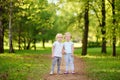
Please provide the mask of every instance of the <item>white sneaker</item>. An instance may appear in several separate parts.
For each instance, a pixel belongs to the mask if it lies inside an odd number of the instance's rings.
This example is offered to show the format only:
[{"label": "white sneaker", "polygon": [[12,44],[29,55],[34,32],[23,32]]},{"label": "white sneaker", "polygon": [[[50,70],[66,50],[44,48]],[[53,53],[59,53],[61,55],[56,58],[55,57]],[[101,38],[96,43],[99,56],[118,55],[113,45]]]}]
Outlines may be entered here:
[{"label": "white sneaker", "polygon": [[52,71],[48,74],[52,75],[54,73]]}]

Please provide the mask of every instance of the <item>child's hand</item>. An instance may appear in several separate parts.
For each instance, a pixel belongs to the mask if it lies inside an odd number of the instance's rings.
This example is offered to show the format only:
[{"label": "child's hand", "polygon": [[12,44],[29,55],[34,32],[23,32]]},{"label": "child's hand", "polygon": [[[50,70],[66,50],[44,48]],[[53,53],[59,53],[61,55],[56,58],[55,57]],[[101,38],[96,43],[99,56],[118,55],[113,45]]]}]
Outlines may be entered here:
[{"label": "child's hand", "polygon": [[51,57],[53,58],[54,56],[52,53]]},{"label": "child's hand", "polygon": [[71,54],[72,57],[75,55]]},{"label": "child's hand", "polygon": [[62,52],[63,55],[67,53],[63,52]]},{"label": "child's hand", "polygon": [[64,56],[66,54],[65,50],[63,50],[62,53]]},{"label": "child's hand", "polygon": [[52,58],[54,58],[54,55],[52,55]]}]

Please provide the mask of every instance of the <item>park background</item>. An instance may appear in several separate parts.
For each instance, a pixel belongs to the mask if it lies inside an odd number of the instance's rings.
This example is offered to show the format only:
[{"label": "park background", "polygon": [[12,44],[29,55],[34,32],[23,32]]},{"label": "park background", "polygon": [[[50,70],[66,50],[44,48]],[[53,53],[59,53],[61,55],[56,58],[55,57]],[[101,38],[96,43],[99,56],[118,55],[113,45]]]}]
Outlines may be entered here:
[{"label": "park background", "polygon": [[[43,79],[43,75],[47,73],[48,73],[50,66],[50,60],[52,60],[48,57],[43,56],[46,55],[50,55],[52,43],[55,41],[55,36],[58,32],[63,34],[66,32],[70,32],[72,35],[72,41],[74,42],[75,48],[75,56],[77,56],[84,59],[84,60],[88,66],[86,68],[88,71],[88,76],[92,78],[94,80],[119,80],[120,78],[119,76],[120,72],[120,9],[119,11],[120,4],[119,6],[120,1],[118,0],[1,0],[0,3],[0,54],[0,79],[3,80],[25,80],[31,78],[35,80]],[[38,74],[35,78],[34,74]],[[27,74],[30,73],[31,71],[31,74]],[[40,70],[40,72],[37,71]]]}]

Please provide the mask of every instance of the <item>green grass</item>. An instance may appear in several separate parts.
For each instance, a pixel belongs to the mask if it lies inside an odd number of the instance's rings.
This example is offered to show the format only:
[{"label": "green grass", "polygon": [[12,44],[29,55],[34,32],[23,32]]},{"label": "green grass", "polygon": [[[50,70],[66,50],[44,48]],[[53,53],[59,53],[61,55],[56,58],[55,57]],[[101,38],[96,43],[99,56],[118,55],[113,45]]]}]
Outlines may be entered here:
[{"label": "green grass", "polygon": [[[51,53],[51,48],[41,48],[38,50],[16,50],[15,53],[9,54],[7,49],[4,54],[0,54],[0,80],[43,80],[43,75],[47,73],[48,74],[50,70],[51,62],[51,58],[46,55]],[[109,46],[109,48],[107,48],[107,54],[101,54],[101,48],[88,48],[88,54],[85,56],[81,56],[81,49],[75,49],[75,54],[80,57],[81,57],[85,60],[86,64],[86,69],[88,72],[88,76],[93,80],[119,80],[120,78],[119,73],[120,75],[120,48],[117,48],[117,55],[116,57],[112,57],[112,50]]]},{"label": "green grass", "polygon": [[93,80],[120,80],[120,74],[119,76],[120,72],[120,49],[118,46],[117,51],[117,55],[116,57],[112,57],[112,48],[108,47],[110,48],[107,48],[107,54],[102,54],[101,52],[101,48],[89,48],[88,50],[88,54],[86,56],[82,56],[80,55],[81,51],[81,49],[77,49],[75,52],[77,56],[81,56],[85,61],[87,66],[86,67],[87,73],[88,71],[88,76]]},{"label": "green grass", "polygon": [[88,75],[88,76],[92,78],[92,80],[119,80],[120,78],[119,73],[120,75],[120,57],[115,57],[117,58],[113,57],[108,57],[104,56],[103,58],[103,56],[97,57],[99,56],[92,57],[94,56],[90,57],[92,56],[87,56],[83,59],[85,59],[87,67]]},{"label": "green grass", "polygon": [[44,74],[49,72],[50,68],[51,60],[51,58],[46,55],[50,51],[50,48],[46,48],[48,49],[43,49],[35,51],[36,50],[30,50],[16,51],[16,53],[12,54],[14,53],[10,54],[8,53],[0,54],[0,80],[42,80],[42,78]]},{"label": "green grass", "polygon": [[[93,56],[100,56],[104,55],[108,56],[112,56],[112,47],[107,47],[107,53],[106,54],[102,53],[104,54],[101,53],[101,48],[99,47],[97,48],[88,48],[87,51],[88,54],[86,55]],[[76,48],[75,50],[75,54],[81,55],[82,49],[80,48]],[[117,56],[120,56],[120,47],[117,47],[116,50]]]}]

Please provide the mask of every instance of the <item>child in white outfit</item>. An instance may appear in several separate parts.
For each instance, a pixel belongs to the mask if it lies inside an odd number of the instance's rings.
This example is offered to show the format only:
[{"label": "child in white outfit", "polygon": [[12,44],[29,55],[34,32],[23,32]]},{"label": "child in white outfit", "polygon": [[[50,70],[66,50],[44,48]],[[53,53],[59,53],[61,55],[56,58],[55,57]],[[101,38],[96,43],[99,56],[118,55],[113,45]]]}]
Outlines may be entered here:
[{"label": "child in white outfit", "polygon": [[[74,60],[73,56],[74,50],[74,45],[72,41],[70,41],[71,39],[71,35],[69,32],[65,33],[65,38],[66,42],[64,42],[63,47],[64,47],[64,51],[65,55],[64,54],[66,66],[66,71],[63,73],[68,74],[70,70],[71,72],[71,73],[75,73],[74,70]],[[70,66],[70,69],[69,68]]]},{"label": "child in white outfit", "polygon": [[57,73],[60,74],[60,67],[62,55],[63,49],[63,45],[62,41],[63,37],[61,33],[58,33],[56,36],[56,40],[53,44],[52,49],[52,56],[53,60],[52,61],[52,65],[50,74],[53,74],[54,72],[54,68],[57,62]]}]

